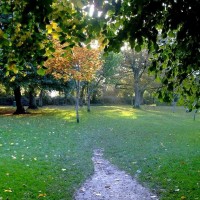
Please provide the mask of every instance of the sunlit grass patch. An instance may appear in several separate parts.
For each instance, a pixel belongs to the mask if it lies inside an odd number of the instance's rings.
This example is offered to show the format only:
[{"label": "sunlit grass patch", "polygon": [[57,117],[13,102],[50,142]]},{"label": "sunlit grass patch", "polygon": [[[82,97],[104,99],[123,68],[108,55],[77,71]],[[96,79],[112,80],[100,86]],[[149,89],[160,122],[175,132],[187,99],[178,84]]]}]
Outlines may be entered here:
[{"label": "sunlit grass patch", "polygon": [[16,108],[15,107],[7,106],[0,106],[0,115],[3,115],[8,116],[13,114]]},{"label": "sunlit grass patch", "polygon": [[105,114],[103,115],[111,116],[112,118],[112,113],[115,117],[117,113],[118,118],[119,116],[122,117],[133,118],[131,119],[137,118],[137,110],[133,109],[129,108],[131,107],[125,107],[124,105],[124,108],[119,106],[111,106],[113,107],[104,106],[105,110]]}]

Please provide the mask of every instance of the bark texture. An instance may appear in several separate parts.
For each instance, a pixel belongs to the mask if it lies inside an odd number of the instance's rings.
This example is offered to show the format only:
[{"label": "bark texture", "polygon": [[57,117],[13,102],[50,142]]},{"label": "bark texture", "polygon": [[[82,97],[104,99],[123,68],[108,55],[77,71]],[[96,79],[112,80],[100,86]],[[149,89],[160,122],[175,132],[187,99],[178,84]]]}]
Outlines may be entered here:
[{"label": "bark texture", "polygon": [[27,108],[32,109],[37,109],[38,108],[36,102],[35,94],[34,87],[30,86],[29,87],[29,107]]},{"label": "bark texture", "polygon": [[26,112],[22,104],[21,99],[21,90],[19,86],[18,85],[15,89],[14,87],[14,94],[16,103],[16,107],[17,107],[15,112],[12,114],[25,114]]},{"label": "bark texture", "polygon": [[79,106],[80,92],[80,82],[78,79],[77,83],[76,94],[76,118],[78,124],[80,122],[79,113]]}]

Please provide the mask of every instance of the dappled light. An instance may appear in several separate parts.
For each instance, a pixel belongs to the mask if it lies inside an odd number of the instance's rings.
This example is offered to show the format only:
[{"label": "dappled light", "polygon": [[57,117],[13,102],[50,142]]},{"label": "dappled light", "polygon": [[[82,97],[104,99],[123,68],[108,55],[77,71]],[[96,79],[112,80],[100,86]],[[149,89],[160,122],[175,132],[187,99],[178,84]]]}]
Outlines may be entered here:
[{"label": "dappled light", "polygon": [[[185,196],[197,198],[199,193],[198,178],[200,139],[200,119],[198,115],[195,122],[188,113],[179,112],[174,113],[169,109],[162,107],[156,107],[156,112],[151,112],[149,108],[143,109],[134,109],[128,106],[92,106],[90,114],[85,107],[80,109],[81,119],[80,125],[76,123],[74,106],[49,106],[34,111],[33,114],[6,117],[5,115],[0,115],[0,145],[1,155],[0,166],[1,170],[0,197],[14,199],[21,199],[25,196],[31,199],[41,198],[68,199],[72,199],[75,192],[75,188],[79,188],[81,183],[93,174],[93,168],[91,159],[93,150],[97,148],[104,149],[105,158],[120,169],[125,171],[147,185],[152,190],[156,189],[156,193],[163,197],[171,195],[172,199],[177,195],[186,191]],[[191,176],[184,176],[187,172]]]},{"label": "dappled light", "polygon": [[[63,199],[70,200],[75,198],[76,191],[79,187],[81,195],[87,192],[81,185],[90,177],[99,165],[101,173],[105,162],[108,167],[116,166],[119,170],[112,170],[116,172],[124,172],[121,176],[130,176],[130,180],[118,190],[119,181],[117,177],[112,178],[117,189],[111,195],[114,200],[123,200],[118,194],[123,187],[127,188],[132,177],[150,191],[146,197],[132,198],[138,200],[143,199],[148,200],[154,198],[162,200],[195,200],[200,199],[200,184],[199,179],[200,171],[200,66],[200,33],[200,1],[174,0],[166,1],[152,0],[49,0],[45,1],[33,0],[0,0],[0,183],[0,200],[33,200],[38,199],[59,200]],[[105,199],[101,191],[93,191],[90,187],[94,199]],[[103,156],[100,160],[96,160],[93,167],[92,158],[93,152]],[[103,187],[104,191],[111,191],[110,183]],[[104,170],[108,180],[112,172],[108,170]]]},{"label": "dappled light", "polygon": [[111,117],[126,117],[130,119],[136,119],[137,117],[137,111],[134,109],[129,109],[131,108],[127,106],[127,107],[110,106],[105,106],[105,115]]},{"label": "dappled light", "polygon": [[55,106],[51,107],[47,107],[43,110],[43,114],[46,115],[52,115],[61,119],[63,119],[67,121],[68,122],[73,122],[75,120],[76,114],[73,108],[74,107],[58,107]]}]

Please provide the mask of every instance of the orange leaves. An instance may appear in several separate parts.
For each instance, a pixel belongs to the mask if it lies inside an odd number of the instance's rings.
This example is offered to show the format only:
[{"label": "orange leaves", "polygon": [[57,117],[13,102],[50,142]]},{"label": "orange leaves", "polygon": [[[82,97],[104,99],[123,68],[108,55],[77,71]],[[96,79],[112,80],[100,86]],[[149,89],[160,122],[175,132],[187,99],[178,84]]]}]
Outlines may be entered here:
[{"label": "orange leaves", "polygon": [[102,64],[99,57],[100,57],[100,52],[96,49],[89,49],[85,47],[75,47],[71,50],[67,49],[69,50],[63,49],[67,46],[66,45],[62,45],[57,41],[55,39],[54,43],[54,47],[56,50],[53,54],[53,58],[48,59],[44,65],[48,68],[47,73],[51,74],[57,79],[63,79],[67,81],[71,79],[83,81],[88,81],[92,80],[96,71],[100,68]]},{"label": "orange leaves", "polygon": [[85,47],[74,47],[72,51],[73,51],[73,66],[78,66],[79,69],[78,70],[76,69],[75,75],[74,79],[77,80],[88,81],[92,80],[93,77],[96,71],[100,68],[102,64],[99,57],[100,56],[100,52],[96,49],[89,49]]}]

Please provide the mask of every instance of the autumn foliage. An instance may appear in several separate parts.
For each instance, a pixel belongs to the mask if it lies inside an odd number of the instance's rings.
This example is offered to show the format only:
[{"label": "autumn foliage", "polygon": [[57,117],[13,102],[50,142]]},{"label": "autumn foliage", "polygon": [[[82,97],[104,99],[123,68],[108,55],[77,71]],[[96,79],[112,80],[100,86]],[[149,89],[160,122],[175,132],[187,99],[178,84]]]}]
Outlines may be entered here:
[{"label": "autumn foliage", "polygon": [[54,44],[55,52],[53,53],[53,57],[48,59],[45,63],[45,65],[47,68],[47,72],[48,74],[52,74],[56,79],[62,79],[66,81],[73,79],[75,80],[84,81],[90,81],[92,80],[94,76],[96,71],[101,67],[102,63],[100,59],[100,53],[98,49],[89,49],[86,47],[82,47],[76,46],[71,49],[67,48],[66,44],[62,45],[57,41],[55,41]]}]

